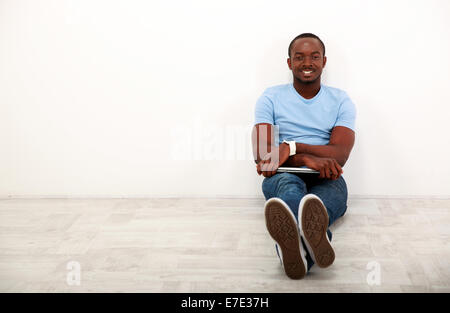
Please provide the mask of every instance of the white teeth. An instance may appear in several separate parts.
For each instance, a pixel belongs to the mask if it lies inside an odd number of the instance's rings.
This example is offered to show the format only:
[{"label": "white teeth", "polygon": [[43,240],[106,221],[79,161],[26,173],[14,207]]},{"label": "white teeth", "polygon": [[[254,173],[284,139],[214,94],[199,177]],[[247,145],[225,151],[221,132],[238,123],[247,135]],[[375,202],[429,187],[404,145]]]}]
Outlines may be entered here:
[{"label": "white teeth", "polygon": [[306,74],[308,74],[312,73],[312,71],[302,71]]}]

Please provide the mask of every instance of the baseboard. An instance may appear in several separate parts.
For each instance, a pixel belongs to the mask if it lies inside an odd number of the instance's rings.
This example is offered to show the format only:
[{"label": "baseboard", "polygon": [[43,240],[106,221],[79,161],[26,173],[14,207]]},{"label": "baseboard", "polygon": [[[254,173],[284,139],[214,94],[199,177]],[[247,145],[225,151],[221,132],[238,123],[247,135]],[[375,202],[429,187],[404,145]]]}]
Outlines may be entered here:
[{"label": "baseboard", "polygon": [[[175,199],[179,198],[194,199],[260,199],[264,200],[263,195],[217,195],[213,196],[209,195],[123,195],[119,196],[115,195],[0,195],[0,200],[21,199]],[[386,195],[354,195],[350,194],[348,199],[419,199],[442,200],[446,200],[450,199],[450,195]]]}]

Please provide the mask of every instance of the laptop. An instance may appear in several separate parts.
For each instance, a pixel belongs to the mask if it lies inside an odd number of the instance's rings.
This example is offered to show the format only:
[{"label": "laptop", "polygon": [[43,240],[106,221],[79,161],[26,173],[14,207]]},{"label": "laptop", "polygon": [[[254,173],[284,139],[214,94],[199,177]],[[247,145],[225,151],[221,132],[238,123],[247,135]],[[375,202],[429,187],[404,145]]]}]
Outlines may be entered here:
[{"label": "laptop", "polygon": [[306,167],[279,167],[277,170],[277,172],[281,172],[298,173],[303,173],[316,174],[320,174],[320,172],[316,170],[311,169]]}]

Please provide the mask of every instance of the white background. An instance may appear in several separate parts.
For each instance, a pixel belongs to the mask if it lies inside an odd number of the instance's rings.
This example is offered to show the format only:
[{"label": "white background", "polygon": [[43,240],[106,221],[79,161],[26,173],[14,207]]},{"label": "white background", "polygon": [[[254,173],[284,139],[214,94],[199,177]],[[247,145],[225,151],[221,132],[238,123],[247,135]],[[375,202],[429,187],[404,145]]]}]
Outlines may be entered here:
[{"label": "white background", "polygon": [[358,108],[356,145],[344,170],[350,195],[385,196],[450,196],[450,182],[448,121],[450,116],[450,1],[379,0],[375,1],[244,1],[240,0],[214,1],[12,1],[1,0],[0,9],[0,196],[115,196],[261,196],[262,177],[256,175],[254,162],[249,159],[251,129],[255,102],[266,87],[293,81],[286,63],[288,45],[293,37],[304,32],[312,32],[320,36],[326,45],[328,60],[322,83],[346,90]]}]

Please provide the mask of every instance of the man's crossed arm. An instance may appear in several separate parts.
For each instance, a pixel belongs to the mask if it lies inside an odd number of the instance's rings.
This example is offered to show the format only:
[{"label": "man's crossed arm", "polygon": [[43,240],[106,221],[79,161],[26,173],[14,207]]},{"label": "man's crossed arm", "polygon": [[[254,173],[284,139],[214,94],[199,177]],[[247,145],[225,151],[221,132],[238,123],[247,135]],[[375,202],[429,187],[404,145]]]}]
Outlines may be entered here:
[{"label": "man's crossed arm", "polygon": [[354,144],[355,137],[355,133],[350,129],[346,127],[341,126],[337,126],[333,128],[328,145],[309,145],[301,143],[296,143],[296,148],[297,154],[310,154],[319,157],[323,157],[332,158],[336,160],[341,166],[344,166],[349,156]]},{"label": "man's crossed arm", "polygon": [[351,129],[341,126],[334,127],[331,134],[329,143],[326,145],[309,145],[301,143],[296,143],[296,155],[289,156],[289,146],[286,144],[280,144],[278,148],[274,144],[274,129],[272,124],[263,123],[255,125],[252,134],[253,152],[258,174],[267,177],[274,175],[278,167],[283,166],[292,166],[296,167],[305,166],[320,171],[320,178],[337,179],[342,173],[342,168],[345,164],[353,147],[355,138],[355,134]]}]

